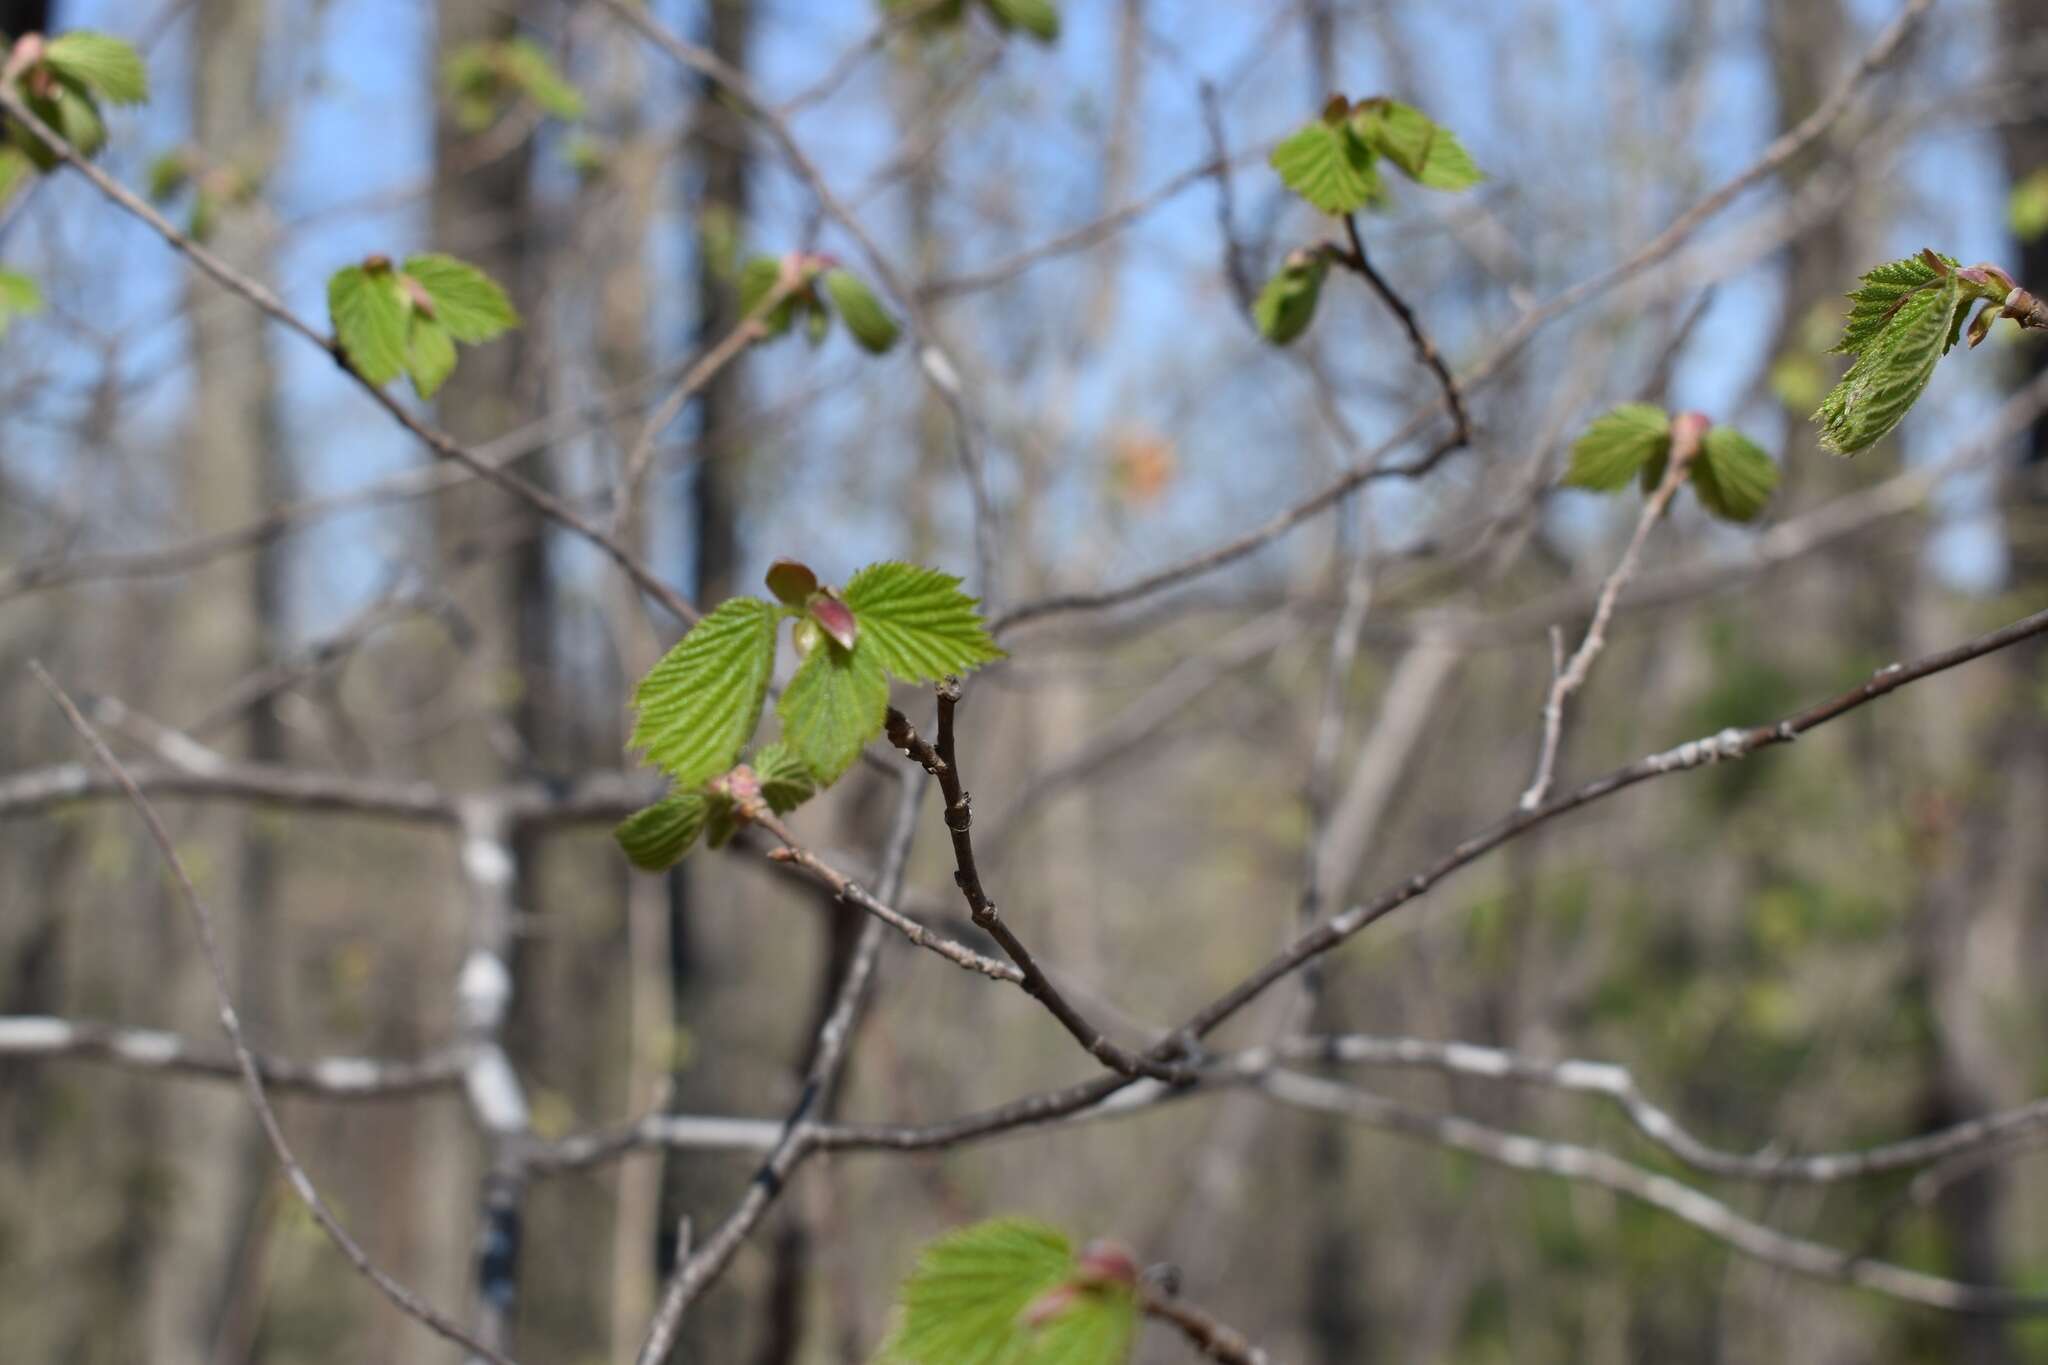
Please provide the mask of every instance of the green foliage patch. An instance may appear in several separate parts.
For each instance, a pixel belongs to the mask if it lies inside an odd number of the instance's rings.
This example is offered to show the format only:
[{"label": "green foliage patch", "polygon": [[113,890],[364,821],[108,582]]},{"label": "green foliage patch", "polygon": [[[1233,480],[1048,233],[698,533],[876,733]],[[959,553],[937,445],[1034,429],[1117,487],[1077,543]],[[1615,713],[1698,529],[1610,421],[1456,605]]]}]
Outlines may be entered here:
[{"label": "green foliage patch", "polygon": [[[638,717],[630,743],[670,777],[673,795],[626,820],[615,833],[632,862],[653,871],[674,864],[703,830],[715,847],[756,809],[782,815],[843,775],[885,723],[891,676],[920,683],[967,671],[1003,657],[958,578],[936,570],[891,561],[861,569],[842,591],[821,584],[809,566],[784,559],[765,575],[776,602],[749,597],[732,598],[698,622],[643,679],[633,695]],[[782,739],[757,751],[750,765],[735,766],[759,724],[776,655],[780,624],[793,621],[793,640],[802,659],[776,707]]]}]

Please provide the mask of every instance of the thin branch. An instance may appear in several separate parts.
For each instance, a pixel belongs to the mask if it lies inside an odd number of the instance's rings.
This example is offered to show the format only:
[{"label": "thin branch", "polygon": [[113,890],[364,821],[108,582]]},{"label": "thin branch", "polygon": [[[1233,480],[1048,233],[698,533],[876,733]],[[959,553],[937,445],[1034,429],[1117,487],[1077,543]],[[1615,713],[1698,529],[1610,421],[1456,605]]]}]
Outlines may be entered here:
[{"label": "thin branch", "polygon": [[915,946],[930,951],[960,967],[994,979],[1021,985],[1024,974],[1015,966],[978,953],[958,941],[932,931],[873,895],[811,850],[798,843],[784,824],[773,815],[762,815],[754,820],[779,840],[781,846],[767,851],[769,859],[799,867],[823,885],[838,899],[855,906],[894,930]]},{"label": "thin branch", "polygon": [[900,713],[890,723],[890,738],[919,760],[939,783],[945,802],[945,818],[955,855],[955,879],[975,924],[994,938],[1021,973],[1020,987],[1039,1001],[1083,1048],[1113,1070],[1128,1077],[1145,1076],[1170,1082],[1188,1079],[1191,1069],[1129,1051],[1108,1039],[1066,998],[1003,918],[981,883],[972,837],[971,799],[962,782],[955,742],[955,712],[963,693],[957,680],[949,678],[937,686],[938,736],[935,746],[923,746]]},{"label": "thin branch", "polygon": [[1531,810],[1519,810],[1455,846],[1423,870],[1299,938],[1191,1019],[1187,1028],[1199,1037],[1207,1034],[1275,982],[1423,894],[1446,877],[1541,824],[1596,803],[1640,783],[1715,763],[1743,759],[1761,750],[1783,744],[1905,686],[2048,632],[2048,609],[1954,647],[1905,663],[1888,665],[1854,688],[1772,723],[1746,729],[1733,727],[1643,758],[1586,783]]},{"label": "thin branch", "polygon": [[[232,1050],[210,1046],[176,1033],[46,1016],[0,1016],[0,1058],[75,1058],[103,1062],[146,1073],[164,1073],[210,1079],[239,1079],[240,1066]],[[461,1049],[443,1049],[416,1061],[335,1055],[306,1061],[251,1054],[259,1075],[270,1090],[337,1100],[405,1098],[447,1089],[460,1081],[465,1061]]]},{"label": "thin branch", "polygon": [[1601,587],[1587,631],[1566,665],[1556,670],[1542,712],[1542,737],[1534,776],[1518,802],[1525,812],[1539,808],[1550,789],[1561,739],[1564,705],[1585,683],[1606,642],[1606,633],[1619,595],[1633,577],[1648,535],[1677,493],[1699,451],[1707,422],[1699,414],[1686,412],[1673,419],[1671,447],[1665,472],[1654,492],[1646,499],[1624,553]]},{"label": "thin branch", "polygon": [[[636,1365],[662,1365],[667,1359],[681,1326],[686,1305],[686,1282],[680,1274],[672,1276],[663,1293],[643,1344],[636,1357]],[[691,1220],[686,1214],[678,1225],[676,1255],[679,1263],[685,1264],[689,1261],[693,1229]]]},{"label": "thin branch", "polygon": [[1953,1312],[2006,1315],[2048,1314],[2048,1297],[1945,1279],[1792,1236],[1748,1218],[1695,1188],[1594,1149],[1495,1129],[1459,1117],[1429,1114],[1341,1084],[1286,1071],[1273,1071],[1259,1080],[1260,1093],[1287,1106],[1342,1116],[1373,1127],[1462,1152],[1511,1169],[1551,1175],[1603,1188],[1671,1215],[1760,1262],[1814,1278],[1861,1287],[1898,1300]]},{"label": "thin branch", "polygon": [[[374,1263],[335,1217],[293,1152],[266,1094],[261,1072],[244,1034],[208,910],[177,853],[172,838],[148,800],[79,709],[39,663],[31,661],[30,669],[55,700],[74,730],[121,785],[171,871],[185,906],[189,910],[213,987],[220,1023],[231,1047],[249,1099],[290,1186],[327,1237],[358,1272],[371,1282],[395,1307],[449,1341],[462,1345],[495,1365],[514,1365],[508,1356],[481,1343]],[[0,95],[12,95],[0,87]]]},{"label": "thin branch", "polygon": [[1231,1365],[1272,1365],[1271,1357],[1241,1334],[1206,1311],[1142,1283],[1137,1290],[1141,1312],[1174,1326],[1196,1351],[1206,1358]]},{"label": "thin branch", "polygon": [[989,265],[933,281],[924,289],[927,298],[942,299],[986,290],[1007,283],[1043,262],[1097,245],[1209,177],[1227,175],[1233,167],[1263,161],[1268,149],[1262,145],[1233,154],[1218,151],[1172,176],[1153,189],[1095,219]]},{"label": "thin branch", "polygon": [[[781,1192],[790,1176],[815,1149],[809,1117],[836,1086],[848,1056],[853,1032],[868,999],[883,938],[883,922],[871,919],[863,928],[834,1001],[814,1041],[813,1060],[799,1100],[785,1122],[781,1134],[738,1203],[702,1248],[678,1262],[663,1298],[675,1297],[681,1311],[714,1283]],[[883,861],[879,889],[884,900],[898,896],[917,823],[916,815],[925,781],[919,777],[902,783],[899,806]]]},{"label": "thin branch", "polygon": [[[1714,1176],[1764,1182],[1830,1184],[1923,1167],[1994,1149],[2048,1129],[2048,1097],[1918,1136],[1866,1148],[1804,1154],[1768,1150],[1752,1154],[1730,1152],[1705,1144],[1642,1092],[1629,1069],[1614,1063],[1572,1059],[1549,1061],[1485,1045],[1360,1035],[1290,1038],[1273,1046],[1272,1054],[1289,1060],[1423,1068],[1460,1075],[1538,1085],[1567,1092],[1600,1096],[1612,1101],[1644,1137],[1691,1167]],[[1248,1066],[1252,1055],[1240,1053],[1227,1064]]]},{"label": "thin branch", "polygon": [[1344,220],[1349,246],[1348,252],[1338,252],[1334,258],[1340,264],[1360,275],[1402,325],[1419,357],[1436,378],[1453,421],[1453,437],[1459,445],[1469,444],[1472,432],[1467,407],[1457,379],[1453,376],[1436,345],[1421,324],[1418,316],[1371,263],[1358,228],[1355,214],[1346,214]]}]

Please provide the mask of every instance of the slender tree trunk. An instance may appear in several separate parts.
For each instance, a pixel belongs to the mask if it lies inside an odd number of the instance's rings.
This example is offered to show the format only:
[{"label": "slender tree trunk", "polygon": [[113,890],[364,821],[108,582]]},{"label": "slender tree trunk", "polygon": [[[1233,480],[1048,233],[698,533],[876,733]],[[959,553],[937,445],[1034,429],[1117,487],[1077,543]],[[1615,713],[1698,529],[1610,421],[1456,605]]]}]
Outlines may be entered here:
[{"label": "slender tree trunk", "polygon": [[[690,180],[685,210],[690,232],[696,306],[690,340],[692,354],[700,354],[727,334],[739,317],[735,283],[728,273],[730,247],[746,241],[751,173],[750,128],[738,112],[710,86],[701,87],[690,137]],[[743,364],[728,365],[696,395],[696,456],[685,515],[691,538],[689,569],[693,596],[708,607],[734,592],[745,450],[734,431],[746,394]],[[694,912],[706,875],[686,862],[668,876],[669,981],[675,1031],[716,1046],[703,1031],[720,1027],[698,1008]],[[666,1278],[676,1261],[678,1223],[708,1189],[697,1169],[701,1160],[686,1152],[664,1156],[655,1255],[657,1276]],[[703,44],[728,65],[746,72],[755,17],[753,0],[712,0],[705,9]],[[732,1358],[746,1329],[732,1307],[714,1302],[699,1306],[682,1335],[711,1358]],[[699,1073],[679,1072],[672,1077],[671,1097],[679,1108],[719,1098],[704,1092],[709,1081]]]},{"label": "slender tree trunk", "polygon": [[[246,1108],[211,1097],[173,1097],[164,1111],[163,1155],[176,1169],[180,1201],[156,1261],[150,1313],[154,1357],[168,1361],[210,1361],[223,1346],[251,1335],[257,1305],[242,1291],[273,1165]],[[246,308],[224,308],[212,283],[195,279],[188,294],[196,383],[192,436],[184,444],[181,501],[188,530],[202,534],[238,524],[282,497],[287,479],[275,411],[274,375],[262,318]],[[268,0],[202,0],[195,12],[192,123],[202,178],[262,175],[272,156],[272,119],[259,76],[267,65]],[[273,547],[211,566],[186,600],[197,604],[179,623],[173,704],[208,698],[260,665],[282,630],[283,564]],[[214,897],[232,918],[226,941],[233,956],[238,1008],[256,1037],[278,1037],[279,963],[273,928],[274,849],[271,837],[244,812],[219,810],[196,819],[230,873]],[[210,244],[225,258],[262,279],[273,274],[263,226],[255,215],[224,202]],[[255,759],[276,760],[283,750],[279,728],[269,707],[257,707],[226,744]],[[195,955],[181,946],[178,989],[194,1019],[211,1016],[212,993]]]},{"label": "slender tree trunk", "polygon": [[[435,499],[433,532],[443,576],[499,545],[498,557],[461,576],[454,594],[467,653],[461,672],[465,719],[434,760],[444,780],[470,787],[533,774],[547,762],[543,721],[553,710],[553,614],[543,521],[529,506],[480,481],[468,481]],[[438,0],[435,61],[426,75],[436,85],[431,245],[473,263],[505,287],[525,322],[520,331],[467,351],[437,398],[437,421],[460,440],[477,441],[502,433],[535,414],[541,367],[540,265],[532,184],[533,140],[479,154],[486,140],[458,125],[438,88],[442,61],[466,44],[504,39],[516,32],[525,6],[493,0]],[[493,1254],[492,1247],[523,1247],[524,1187],[491,1174],[491,1153],[478,1153],[465,1117],[452,1111],[431,1118],[419,1202],[427,1283],[441,1303],[477,1303],[483,1332],[517,1342],[521,1265],[517,1254]],[[432,975],[451,990],[473,927],[454,914],[440,922]],[[523,910],[535,909],[531,848],[513,848]],[[525,991],[517,942],[512,955],[514,1009]],[[547,451],[522,472],[546,483]],[[469,898],[451,887],[448,904],[463,907]]]}]

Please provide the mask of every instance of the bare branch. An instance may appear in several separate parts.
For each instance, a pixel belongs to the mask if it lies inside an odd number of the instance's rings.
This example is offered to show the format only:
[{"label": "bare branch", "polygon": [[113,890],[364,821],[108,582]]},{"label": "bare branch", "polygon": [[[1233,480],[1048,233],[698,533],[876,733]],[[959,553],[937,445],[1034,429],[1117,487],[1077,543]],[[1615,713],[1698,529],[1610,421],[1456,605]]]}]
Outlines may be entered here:
[{"label": "bare branch", "polygon": [[1673,419],[1672,442],[1665,473],[1653,493],[1646,499],[1623,555],[1602,585],[1586,633],[1567,663],[1555,671],[1542,713],[1543,724],[1541,744],[1534,775],[1518,804],[1526,812],[1540,807],[1551,786],[1562,732],[1564,703],[1584,685],[1592,667],[1605,646],[1607,630],[1619,596],[1633,576],[1649,534],[1682,485],[1698,452],[1707,423],[1698,413],[1682,413]]},{"label": "bare branch", "polygon": [[1693,1187],[1594,1149],[1494,1129],[1459,1117],[1432,1115],[1340,1084],[1286,1071],[1273,1071],[1259,1080],[1260,1093],[1292,1107],[1342,1116],[1373,1127],[1462,1152],[1516,1170],[1553,1175],[1610,1190],[1676,1217],[1756,1260],[1806,1276],[1864,1288],[1895,1299],[1954,1312],[2011,1315],[2048,1313],[2048,1297],[1959,1282],[1855,1255],[1789,1235],[1748,1218]]},{"label": "bare branch", "polygon": [[[136,1071],[228,1080],[240,1078],[239,1064],[231,1049],[209,1046],[174,1032],[44,1016],[0,1016],[0,1058],[75,1058],[104,1062]],[[251,1054],[260,1077],[271,1090],[331,1099],[405,1098],[447,1089],[459,1081],[466,1061],[460,1049],[443,1049],[416,1061],[333,1055],[304,1062]]]},{"label": "bare branch", "polygon": [[1161,1292],[1147,1285],[1139,1285],[1138,1295],[1140,1307],[1145,1314],[1174,1326],[1202,1356],[1229,1365],[1273,1365],[1266,1351],[1249,1342],[1245,1337],[1204,1310]]}]

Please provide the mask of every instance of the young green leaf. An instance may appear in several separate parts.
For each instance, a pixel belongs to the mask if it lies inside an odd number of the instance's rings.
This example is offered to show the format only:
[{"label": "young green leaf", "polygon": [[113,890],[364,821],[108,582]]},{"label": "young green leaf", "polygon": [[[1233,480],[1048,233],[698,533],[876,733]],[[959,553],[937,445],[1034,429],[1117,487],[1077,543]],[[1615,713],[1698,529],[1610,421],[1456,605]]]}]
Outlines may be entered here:
[{"label": "young green leaf", "polygon": [[1004,30],[1021,29],[1043,42],[1053,42],[1058,36],[1060,23],[1058,10],[1051,0],[983,0],[991,16]]},{"label": "young green leaf", "polygon": [[[782,279],[783,264],[780,259],[770,256],[756,256],[749,259],[741,269],[738,290],[738,304],[742,315],[752,315],[768,297]],[[785,297],[759,320],[766,337],[778,337],[789,329],[794,316],[796,297],[792,295]]]},{"label": "young green leaf", "polygon": [[1953,340],[1965,303],[1956,277],[1951,273],[1942,284],[1910,292],[1872,338],[1866,340],[1856,362],[1823,401],[1813,417],[1822,423],[1822,447],[1847,456],[1870,446],[1894,429],[1931,379],[1935,366]]},{"label": "young green leaf", "polygon": [[651,872],[665,871],[683,857],[704,826],[709,799],[701,790],[672,794],[657,804],[640,810],[616,827],[614,837],[628,857],[636,866]]},{"label": "young green leaf", "polygon": [[14,319],[40,312],[43,304],[40,288],[32,277],[0,269],[0,337],[4,337]]},{"label": "young green leaf", "polygon": [[1129,1358],[1139,1322],[1136,1297],[1128,1286],[1105,1285],[1074,1289],[1070,1292],[1054,1291],[1060,1297],[1053,1312],[1026,1330],[1025,1365],[1123,1365]]},{"label": "young green leaf", "polygon": [[1481,183],[1486,177],[1453,133],[1413,107],[1390,99],[1379,98],[1361,101],[1352,114],[1352,126],[1364,142],[1399,167],[1409,177],[1425,187],[1457,192]]},{"label": "young green leaf", "polygon": [[[74,78],[52,70],[53,80],[45,93],[26,95],[28,108],[79,155],[90,157],[106,143],[106,129],[95,102],[84,86]],[[25,124],[13,119],[5,120],[6,137],[36,169],[47,172],[56,166],[60,158]]]},{"label": "young green leaf", "polygon": [[448,330],[440,322],[415,311],[408,320],[408,347],[406,369],[420,398],[431,398],[452,372],[456,364],[456,346]]},{"label": "young green leaf", "polygon": [[142,58],[134,45],[108,34],[81,30],[62,34],[49,40],[44,50],[43,62],[52,70],[72,80],[92,94],[113,104],[140,104],[148,99],[148,74]]},{"label": "young green leaf", "polygon": [[520,320],[504,290],[484,272],[469,264],[446,254],[430,253],[408,257],[402,271],[424,290],[432,304],[436,319],[456,341],[473,344],[485,341],[519,325]]},{"label": "young green leaf", "polygon": [[814,292],[808,292],[799,299],[805,320],[805,336],[808,343],[814,348],[821,344],[830,332],[831,314]]},{"label": "young green leaf", "polygon": [[192,158],[185,151],[173,151],[159,156],[151,163],[147,177],[147,195],[154,203],[164,203],[176,196],[192,179]]},{"label": "young green leaf", "polygon": [[573,122],[581,119],[584,112],[584,102],[580,92],[563,76],[546,50],[530,39],[516,36],[503,42],[499,59],[508,75],[542,111],[562,121]]},{"label": "young green leaf", "polygon": [[830,785],[852,765],[867,742],[883,729],[890,683],[870,640],[850,652],[821,640],[790,680],[776,709],[783,726],[783,739],[820,785]]},{"label": "young green leaf", "polygon": [[1003,1218],[963,1227],[927,1245],[899,1292],[901,1324],[881,1355],[893,1365],[1020,1365],[1029,1359],[1030,1329],[1021,1321],[1027,1306],[1062,1283],[1072,1273],[1073,1255],[1067,1239],[1056,1229],[1025,1219]]},{"label": "young green leaf", "polygon": [[905,680],[930,682],[952,673],[961,673],[1005,656],[988,633],[977,609],[978,600],[960,591],[960,578],[935,570],[898,562],[883,562],[864,568],[846,585],[842,597],[857,619],[861,652],[876,658],[890,673]]},{"label": "young green leaf", "polygon": [[1572,448],[1570,464],[1564,482],[1565,486],[1610,492],[1620,488],[1668,454],[1671,439],[1669,414],[1651,404],[1631,403],[1616,407],[1595,420]]},{"label": "young green leaf", "polygon": [[762,797],[775,813],[782,814],[796,808],[816,792],[816,783],[808,766],[786,742],[778,741],[761,748],[750,762],[759,784]]},{"label": "young green leaf", "polygon": [[1735,429],[1719,425],[1708,428],[1688,473],[1701,504],[1721,519],[1741,522],[1753,519],[1763,508],[1778,483],[1779,469],[1766,452]]},{"label": "young green leaf", "polygon": [[[1882,330],[1898,310],[1907,295],[1936,284],[1942,277],[1923,256],[1917,255],[1878,266],[1863,276],[1857,290],[1849,295],[1852,305],[1841,338],[1832,349],[1838,353],[1854,355],[1860,353]],[[1952,270],[1960,264],[1954,258],[1942,257],[1944,263]]]},{"label": "young green leaf", "polygon": [[1269,161],[1287,186],[1323,212],[1339,215],[1354,212],[1371,203],[1378,185],[1373,149],[1359,137],[1348,119],[1340,116],[1334,121],[1320,116],[1274,147]]},{"label": "young green leaf", "polygon": [[1254,321],[1262,336],[1273,345],[1287,345],[1301,335],[1312,322],[1328,267],[1327,261],[1317,252],[1297,249],[1290,254],[1278,272],[1266,283],[1254,305]]},{"label": "young green leaf", "polygon": [[399,294],[388,262],[374,261],[369,265],[345,267],[330,278],[328,292],[330,318],[340,346],[353,368],[369,383],[380,386],[397,377],[407,366],[407,306]]},{"label": "young green leaf", "polygon": [[836,268],[825,272],[822,281],[824,291],[857,343],[871,353],[881,354],[892,348],[899,334],[899,327],[873,292],[859,277],[843,269]]},{"label": "young green leaf", "polygon": [[698,622],[641,681],[633,697],[639,714],[630,743],[683,787],[691,787],[731,768],[757,726],[775,656],[777,610],[759,598],[733,597]]},{"label": "young green leaf", "polygon": [[9,144],[0,144],[0,206],[4,206],[12,197],[14,193],[34,172],[34,166],[28,157],[19,147]]}]

